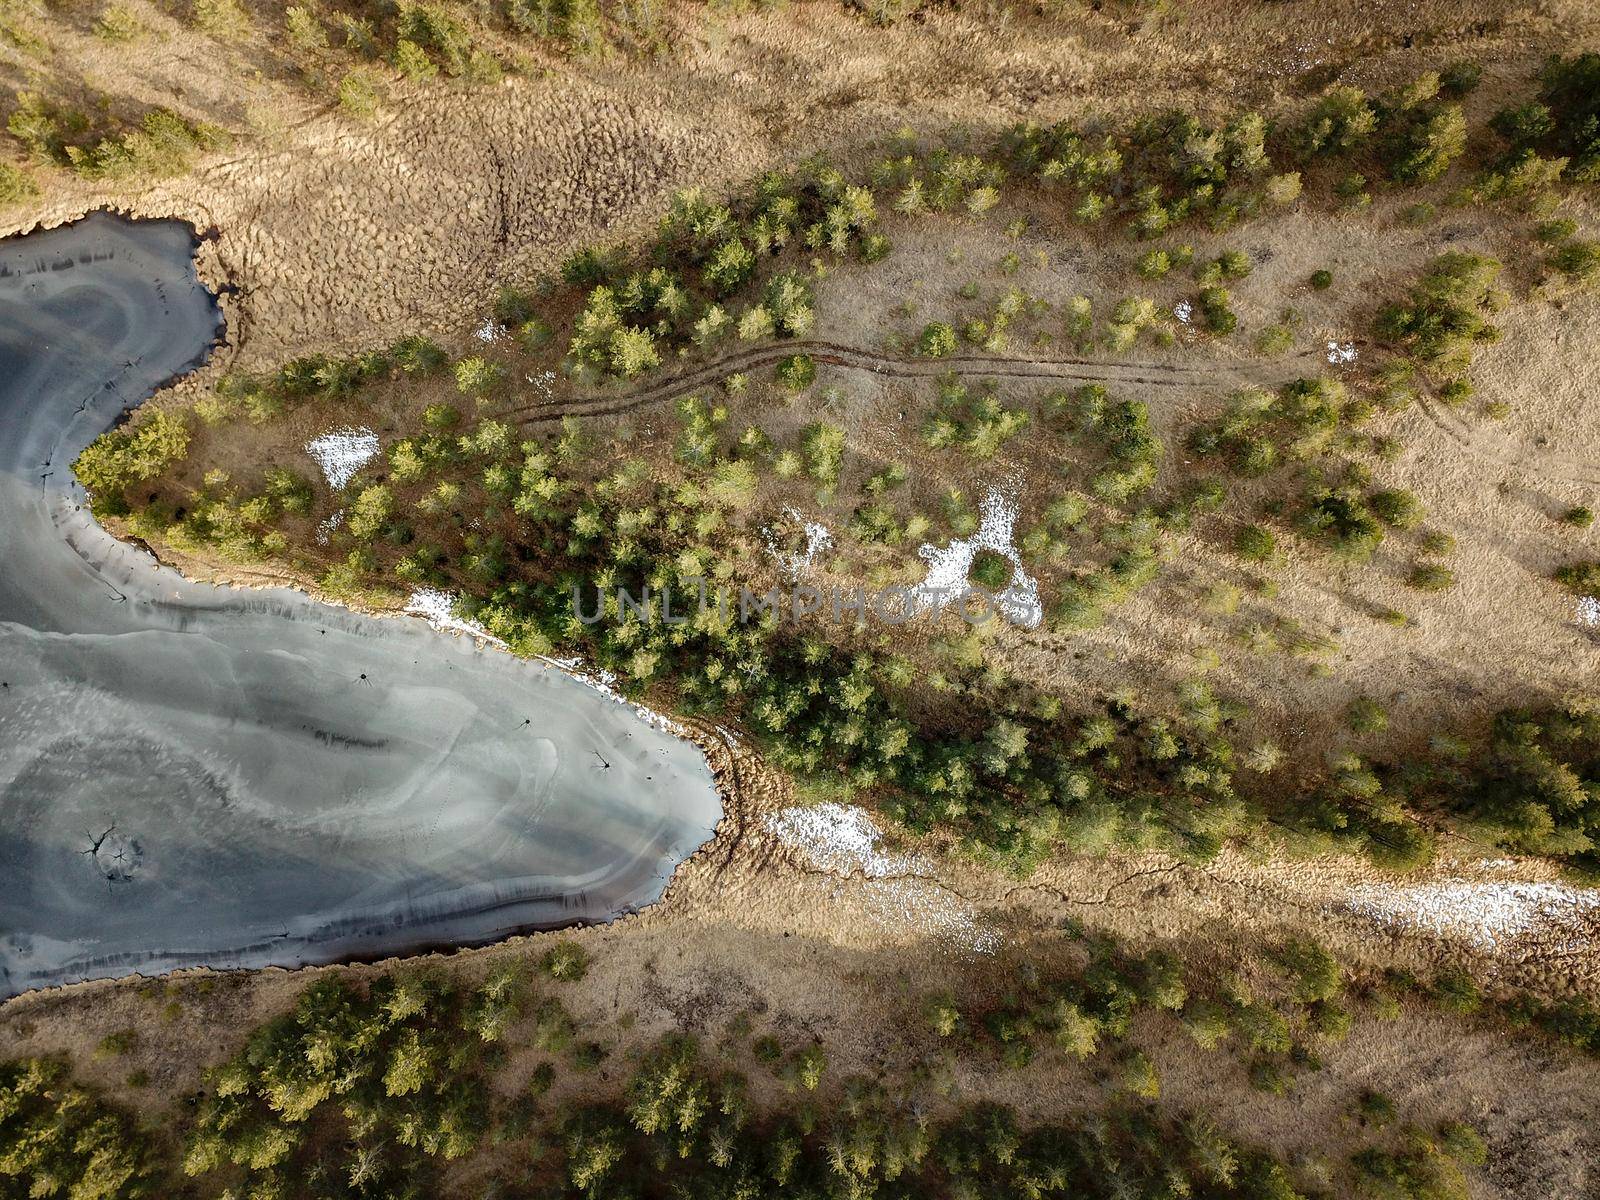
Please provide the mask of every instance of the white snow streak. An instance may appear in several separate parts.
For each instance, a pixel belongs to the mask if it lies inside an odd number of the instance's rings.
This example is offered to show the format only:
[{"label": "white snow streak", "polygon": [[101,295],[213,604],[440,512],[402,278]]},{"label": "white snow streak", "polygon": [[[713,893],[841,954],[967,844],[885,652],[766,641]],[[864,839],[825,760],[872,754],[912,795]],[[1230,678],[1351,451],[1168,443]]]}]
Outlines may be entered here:
[{"label": "white snow streak", "polygon": [[1566,928],[1574,932],[1581,917],[1600,906],[1600,893],[1546,882],[1479,882],[1453,879],[1408,886],[1361,885],[1352,889],[1343,907],[1392,927],[1459,938],[1485,951],[1539,930]]},{"label": "white snow streak", "polygon": [[328,545],[332,534],[342,525],[345,515],[345,510],[341,508],[319,522],[316,527],[315,536],[318,545]]},{"label": "white snow streak", "polygon": [[576,681],[615,702],[632,708],[639,718],[655,728],[687,740],[692,740],[692,730],[658,711],[627,699],[616,687],[616,676],[603,668],[594,673],[583,671],[581,658],[558,659],[545,656],[537,656],[542,661],[562,670]]},{"label": "white snow streak", "polygon": [[886,853],[880,849],[881,833],[869,814],[860,807],[829,802],[811,806],[795,806],[784,809],[768,818],[767,825],[784,844],[796,849],[816,868],[845,875],[859,873],[873,879],[925,870],[928,865],[913,856]]},{"label": "white snow streak", "polygon": [[770,528],[764,531],[766,547],[770,555],[780,564],[791,579],[796,579],[813,564],[818,554],[832,546],[833,536],[827,527],[817,522],[806,522],[800,512],[790,506],[783,510],[785,516],[802,525],[806,538],[805,551],[785,552],[778,547],[776,532]]},{"label": "white snow streak", "polygon": [[508,649],[506,643],[490,634],[481,624],[473,621],[460,619],[453,614],[457,597],[441,590],[424,588],[413,591],[403,612],[421,616],[433,627],[442,632],[463,633],[503,649]]}]

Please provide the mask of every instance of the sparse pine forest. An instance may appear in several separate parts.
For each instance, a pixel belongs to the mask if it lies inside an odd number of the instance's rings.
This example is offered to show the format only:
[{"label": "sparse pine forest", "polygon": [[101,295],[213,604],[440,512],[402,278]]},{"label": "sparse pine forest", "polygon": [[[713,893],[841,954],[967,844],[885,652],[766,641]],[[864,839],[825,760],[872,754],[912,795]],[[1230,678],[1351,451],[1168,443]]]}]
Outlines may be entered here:
[{"label": "sparse pine forest", "polygon": [[[1243,115],[1211,126],[1174,113],[1115,128],[1017,126],[986,149],[898,138],[860,179],[820,159],[769,174],[723,203],[697,191],[677,195],[644,246],[586,247],[534,288],[502,291],[484,346],[459,358],[417,334],[353,358],[303,358],[268,376],[228,376],[190,410],[161,409],[94,444],[77,465],[99,511],[150,541],[242,561],[279,558],[314,576],[326,595],[377,603],[420,586],[456,593],[461,614],[522,655],[578,654],[629,690],[687,714],[737,719],[780,766],[826,790],[869,798],[911,829],[954,831],[971,852],[1025,870],[1056,848],[1153,847],[1204,862],[1230,842],[1355,850],[1390,868],[1425,863],[1441,830],[1590,865],[1594,729],[1588,702],[1550,695],[1491,714],[1466,749],[1332,747],[1322,762],[1289,762],[1236,736],[1249,713],[1195,668],[1159,696],[1110,689],[1086,712],[994,660],[990,632],[952,620],[917,642],[885,637],[864,620],[820,626],[703,613],[685,626],[642,621],[617,609],[615,590],[769,589],[780,573],[751,570],[777,505],[842,507],[848,538],[821,567],[878,587],[917,584],[916,546],[975,535],[983,493],[960,481],[996,458],[1047,444],[1070,465],[1028,505],[1017,561],[1043,578],[1044,622],[1059,647],[1106,624],[1169,574],[1194,540],[1220,536],[1264,601],[1286,549],[1355,571],[1396,555],[1411,595],[1450,594],[1452,541],[1390,469],[1393,421],[1413,405],[1460,405],[1476,348],[1494,339],[1511,292],[1566,286],[1527,257],[1514,285],[1494,255],[1461,249],[1433,255],[1383,303],[1366,309],[1361,368],[1330,371],[1247,351],[1224,369],[1258,376],[1187,425],[1156,421],[1139,385],[1115,379],[1047,391],[988,375],[1010,360],[1108,362],[1177,345],[1237,340],[1229,288],[1252,277],[1252,256],[1238,248],[1198,255],[1186,239],[1233,232],[1288,206],[1348,208],[1337,183],[1353,171],[1399,192],[1446,188],[1445,203],[1490,214],[1505,236],[1582,247],[1575,224],[1550,227],[1564,191],[1587,178],[1555,131],[1583,124],[1582,57],[1552,63],[1532,85],[1541,121],[1502,110],[1485,128],[1461,124],[1474,73],[1464,66],[1378,97],[1336,87],[1298,116]],[[1000,261],[998,300],[984,281],[959,289],[965,307],[856,349],[818,335],[820,297],[837,275],[869,277],[893,259],[896,240],[999,223],[1017,250]],[[186,464],[190,437],[223,437],[239,416],[264,430],[309,407],[358,403],[377,390],[422,418],[337,498],[288,465],[246,480]],[[1062,303],[1009,284],[1033,221],[1050,212],[1100,241],[1159,242],[1132,274],[1179,298],[1070,296]],[[859,466],[828,359],[866,351],[914,371],[934,394],[900,460]],[[1317,677],[1338,642],[1280,617],[1241,629],[1233,653],[1290,655]],[[676,400],[677,433],[656,448],[632,439],[633,393]],[[1238,611],[1240,590],[1219,584],[1201,602],[1219,616]],[[604,620],[576,620],[574,592],[602,596]],[[342,502],[342,525],[327,538],[307,536]],[[1004,589],[1012,567],[991,560],[981,578]],[[759,388],[775,388],[778,422],[761,414]],[[1580,564],[1561,576],[1580,592],[1590,587]],[[1525,754],[1506,730],[1533,723]],[[1387,729],[1387,717],[1355,730],[1366,741]]]},{"label": "sparse pine forest", "polygon": [[[1234,952],[1234,969],[1220,973],[1160,949],[1135,954],[1112,939],[1074,929],[1034,948],[1050,966],[1027,965],[1004,998],[931,990],[894,1000],[907,1042],[920,1044],[922,1067],[873,1078],[839,1071],[825,1043],[773,1035],[755,1013],[737,1011],[712,1038],[637,1039],[611,1022],[585,1023],[568,1008],[588,957],[572,942],[556,942],[536,975],[512,965],[474,976],[421,967],[345,978],[335,971],[304,987],[284,1014],[230,1038],[236,1049],[207,1068],[203,1087],[175,1122],[158,1129],[122,1104],[72,1083],[66,1063],[33,1058],[0,1066],[0,1180],[20,1195],[125,1198],[162,1195],[421,1196],[441,1194],[476,1157],[491,1156],[498,1187],[518,1194],[591,1198],[777,1194],[818,1197],[1027,1194],[1110,1197],[1135,1192],[1277,1200],[1333,1194],[1331,1188],[1425,1200],[1461,1198],[1491,1157],[1481,1134],[1457,1113],[1402,1120],[1393,1098],[1372,1089],[1348,1089],[1336,1154],[1287,1164],[1207,1114],[1176,1109],[1162,1098],[1162,1071],[1192,1056],[1244,1077],[1270,1103],[1286,1105],[1323,1069],[1321,1057],[1358,1032],[1424,1013],[1451,1026],[1600,1052],[1600,1016],[1582,1004],[1548,1006],[1522,993],[1487,998],[1463,974],[1353,973],[1316,942],[1297,937]],[[1098,1098],[1099,1109],[1064,1124],[1040,1124],[955,1083],[962,1063],[1001,1079],[1071,1075]],[[225,979],[194,979],[146,989],[179,1009],[231,984]],[[132,1061],[140,1052],[132,1030],[107,1037],[96,1057]]]}]

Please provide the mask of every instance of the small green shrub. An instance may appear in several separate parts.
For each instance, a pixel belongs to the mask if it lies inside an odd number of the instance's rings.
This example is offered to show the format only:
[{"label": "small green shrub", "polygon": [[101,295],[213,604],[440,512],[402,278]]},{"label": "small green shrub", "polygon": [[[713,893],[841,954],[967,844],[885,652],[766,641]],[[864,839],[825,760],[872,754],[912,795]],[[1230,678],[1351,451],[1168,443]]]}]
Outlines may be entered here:
[{"label": "small green shrub", "polygon": [[1408,491],[1400,489],[1391,489],[1373,493],[1368,500],[1373,511],[1385,524],[1393,528],[1404,529],[1414,528],[1422,520],[1423,510],[1415,495]]},{"label": "small green shrub", "polygon": [[135,41],[148,31],[135,10],[125,3],[113,3],[104,9],[93,27],[95,36],[105,41],[119,43]]},{"label": "small green shrub", "polygon": [[766,1066],[773,1067],[781,1061],[783,1055],[782,1044],[775,1036],[765,1035],[755,1040],[752,1046],[753,1054],[757,1061]]},{"label": "small green shrub", "polygon": [[1256,351],[1264,356],[1275,357],[1282,355],[1292,347],[1294,338],[1292,329],[1286,324],[1279,323],[1265,327],[1256,337]]},{"label": "small green shrub", "polygon": [[1230,280],[1237,280],[1247,277],[1253,270],[1253,263],[1248,254],[1240,250],[1229,250],[1220,255],[1217,262],[1222,278]]},{"label": "small green shrub", "polygon": [[1270,1095],[1281,1096],[1287,1094],[1293,1085],[1293,1078],[1279,1061],[1265,1057],[1258,1057],[1251,1062],[1248,1071],[1248,1076],[1251,1086],[1257,1090]]},{"label": "small green shrub", "polygon": [[1449,967],[1440,971],[1429,990],[1432,999],[1447,1010],[1460,1015],[1471,1015],[1482,1006],[1483,996],[1481,989],[1464,969],[1457,967]]},{"label": "small green shrub", "polygon": [[353,117],[364,118],[372,116],[378,108],[378,91],[372,74],[360,67],[346,73],[339,83],[337,93],[339,105],[344,112]]},{"label": "small green shrub", "polygon": [[1459,61],[1448,65],[1439,75],[1440,93],[1448,98],[1459,99],[1475,90],[1479,85],[1482,75],[1482,69],[1479,64],[1469,61]]},{"label": "small green shrub", "polygon": [[1199,301],[1207,328],[1214,333],[1221,335],[1227,335],[1236,329],[1238,322],[1237,314],[1231,309],[1231,296],[1227,289],[1217,286],[1210,286],[1201,291]]},{"label": "small green shrub", "polygon": [[1005,589],[1012,575],[1012,564],[1003,556],[991,550],[980,550],[974,558],[968,574],[971,581],[995,594]]},{"label": "small green shrub", "polygon": [[38,188],[32,177],[26,172],[10,163],[0,162],[0,209],[28,199],[37,194]]},{"label": "small green shrub", "polygon": [[553,1064],[546,1062],[538,1065],[530,1075],[527,1085],[527,1090],[530,1095],[537,1097],[546,1094],[555,1083],[555,1068]]},{"label": "small green shrub", "polygon": [[1549,266],[1572,282],[1582,284],[1600,277],[1600,242],[1573,239],[1566,242],[1551,253],[1547,260]]},{"label": "small green shrub", "polygon": [[1267,528],[1258,524],[1251,524],[1240,528],[1234,535],[1233,549],[1236,554],[1249,561],[1264,562],[1270,561],[1275,553],[1276,541],[1274,534]]},{"label": "small green shrub", "polygon": [[1482,1167],[1488,1161],[1488,1149],[1481,1135],[1469,1124],[1459,1121],[1450,1121],[1442,1124],[1438,1131],[1439,1144],[1444,1151],[1458,1162],[1465,1165]]},{"label": "small green shrub", "polygon": [[201,31],[214,38],[224,40],[239,37],[250,29],[250,18],[237,0],[192,0],[192,21]]},{"label": "small green shrub", "polygon": [[1541,242],[1552,245],[1558,244],[1575,236],[1578,228],[1577,223],[1569,218],[1558,218],[1545,221],[1536,226],[1535,237]]},{"label": "small green shrub", "polygon": [[1171,269],[1171,258],[1165,250],[1151,249],[1141,256],[1137,265],[1138,274],[1144,279],[1155,280],[1165,277]]},{"label": "small green shrub", "polygon": [[285,34],[292,44],[304,50],[315,50],[327,48],[328,43],[327,33],[313,10],[305,6],[291,5],[285,11]]},{"label": "small green shrub", "polygon": [[926,325],[917,341],[916,352],[921,356],[933,358],[943,358],[954,352],[957,347],[957,335],[952,326],[941,321]]},{"label": "small green shrub", "polygon": [[1369,697],[1359,697],[1348,704],[1345,711],[1345,720],[1348,727],[1357,734],[1369,734],[1380,733],[1387,729],[1389,722],[1388,714],[1377,702]]},{"label": "small green shrub", "polygon": [[1428,563],[1415,566],[1407,577],[1407,585],[1423,592],[1437,592],[1449,589],[1455,582],[1454,572],[1441,564]]},{"label": "small green shrub", "polygon": [[1331,1000],[1337,996],[1342,986],[1341,968],[1331,953],[1319,943],[1309,938],[1291,938],[1271,952],[1270,958],[1291,980],[1295,999],[1302,1004]]},{"label": "small green shrub", "polygon": [[795,354],[782,359],[777,365],[775,374],[778,380],[791,391],[800,392],[812,385],[816,377],[816,362],[809,354]]},{"label": "small green shrub", "polygon": [[138,1035],[136,1030],[129,1028],[107,1034],[97,1045],[95,1053],[96,1058],[121,1057],[133,1050],[138,1045]]},{"label": "small green shrub", "polygon": [[1600,562],[1581,562],[1564,565],[1556,571],[1555,578],[1575,593],[1581,595],[1600,596]]},{"label": "small green shrub", "polygon": [[1438,556],[1447,555],[1453,552],[1456,546],[1456,539],[1451,535],[1443,531],[1431,530],[1424,534],[1419,540],[1419,546],[1424,553]]},{"label": "small green shrub", "polygon": [[1393,1122],[1397,1115],[1393,1101],[1383,1093],[1367,1090],[1358,1097],[1355,1106],[1355,1115],[1361,1124],[1381,1129]]},{"label": "small green shrub", "polygon": [[570,940],[560,940],[541,959],[541,969],[552,978],[566,982],[577,982],[585,976],[589,965],[589,956],[582,946]]}]

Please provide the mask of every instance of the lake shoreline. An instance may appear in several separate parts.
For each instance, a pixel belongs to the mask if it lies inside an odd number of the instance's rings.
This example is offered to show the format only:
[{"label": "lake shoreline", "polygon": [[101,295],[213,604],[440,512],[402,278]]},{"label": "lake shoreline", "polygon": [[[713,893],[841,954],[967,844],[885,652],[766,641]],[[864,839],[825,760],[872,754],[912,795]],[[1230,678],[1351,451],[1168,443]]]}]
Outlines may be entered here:
[{"label": "lake shoreline", "polygon": [[[682,865],[715,839],[727,809],[703,749],[678,723],[609,694],[585,702],[567,689],[605,690],[561,663],[490,659],[430,629],[374,618],[401,614],[327,603],[301,580],[223,588],[192,577],[89,518],[74,480],[49,482],[75,459],[81,444],[205,373],[234,340],[223,300],[199,274],[199,227],[170,217],[190,245],[178,297],[195,319],[215,318],[204,345],[167,348],[157,377],[148,356],[130,356],[119,370],[146,368],[137,402],[111,384],[82,401],[53,434],[35,399],[51,391],[14,371],[9,416],[0,405],[0,424],[16,427],[6,493],[34,515],[10,534],[22,551],[47,535],[58,547],[21,613],[53,613],[49,588],[74,597],[63,620],[67,643],[29,640],[26,620],[7,634],[25,678],[35,666],[51,684],[23,679],[6,694],[49,706],[121,689],[178,723],[168,741],[151,737],[140,720],[113,720],[114,735],[87,735],[75,743],[82,770],[59,765],[68,717],[37,718],[0,770],[0,859],[14,883],[0,890],[0,924],[11,930],[0,950],[4,990],[25,994],[91,977],[142,975],[141,962],[164,974],[209,960],[225,969],[367,961],[490,944],[531,931],[627,918],[659,901]],[[83,245],[111,237],[113,249],[65,255],[54,271],[26,263],[0,303],[27,302],[16,314],[45,321],[57,294],[77,310],[89,296],[77,267],[142,253],[115,240],[124,228],[153,226],[101,211],[51,229],[52,235],[79,225]],[[12,333],[11,363],[59,374],[74,354],[90,353],[96,331],[133,337],[123,312],[146,313],[148,302],[129,310],[93,310],[62,339]],[[210,899],[174,910],[151,927],[168,949],[106,935],[88,913],[127,926],[126,896],[150,897],[152,886]],[[144,677],[173,670],[171,662],[128,650],[139,643],[84,641],[82,632],[108,621],[107,633],[149,628],[173,653],[232,663],[166,686]],[[99,870],[99,843],[74,851],[73,838],[103,839],[115,828],[118,848],[99,900],[71,882],[85,853]],[[254,885],[291,907],[280,933],[263,924],[261,904],[246,904],[237,918],[218,916]],[[518,738],[503,710],[516,694],[542,714],[532,742]],[[624,769],[603,788],[589,771],[584,743],[596,739]],[[334,699],[340,661],[387,697]],[[85,568],[105,585],[109,598],[60,591],[64,580]],[[244,875],[181,868],[209,845]],[[125,834],[113,810],[131,807],[149,816],[171,807],[171,815]],[[175,828],[186,786],[214,794],[187,817],[195,830]],[[649,760],[668,782],[632,792],[625,777],[650,768],[642,754],[653,745]],[[404,809],[432,795],[435,817],[413,829]],[[395,864],[420,853],[417,892]],[[45,466],[40,489],[20,484],[41,452]],[[211,695],[172,710],[173,687]],[[67,789],[66,814],[42,800],[53,787]],[[344,780],[318,808],[321,777]],[[676,787],[689,787],[683,812],[664,799]],[[198,913],[201,937],[190,940],[177,931]],[[413,656],[424,691],[407,681],[404,660]],[[199,642],[173,636],[209,626],[217,633]],[[253,695],[249,674],[263,671],[272,684]],[[20,263],[19,242],[5,238],[0,251]],[[177,769],[182,779],[167,790],[159,772]],[[245,840],[218,832],[244,820]],[[173,865],[160,862],[169,839],[177,850]],[[169,297],[158,277],[153,295],[165,306]],[[229,918],[240,921],[238,935],[221,934]],[[34,861],[56,863],[41,875],[26,865]],[[210,733],[224,748],[214,768]],[[266,730],[277,754],[249,729]],[[127,287],[148,288],[150,281],[130,276]],[[297,774],[306,778],[290,792],[280,790]],[[118,737],[132,738],[133,751],[117,749]],[[314,733],[316,750],[294,749]],[[326,824],[336,836],[307,836]],[[67,935],[26,933],[61,927]],[[543,731],[572,728],[575,738]],[[26,724],[27,706],[10,715]],[[484,677],[473,684],[458,668]]]}]

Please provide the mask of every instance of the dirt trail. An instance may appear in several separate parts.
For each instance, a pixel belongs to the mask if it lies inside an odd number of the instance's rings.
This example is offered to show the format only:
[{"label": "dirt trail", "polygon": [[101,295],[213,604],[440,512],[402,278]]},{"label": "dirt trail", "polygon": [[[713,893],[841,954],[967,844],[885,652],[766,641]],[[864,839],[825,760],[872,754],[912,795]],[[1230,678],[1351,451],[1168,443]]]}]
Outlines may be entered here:
[{"label": "dirt trail", "polygon": [[1470,965],[1481,980],[1553,994],[1600,995],[1600,962],[1593,951],[1600,911],[1556,905],[1524,922],[1497,923],[1493,912],[1485,915],[1495,938],[1474,937],[1471,917],[1444,929],[1404,919],[1408,902],[1432,888],[1457,886],[1494,894],[1556,887],[1561,880],[1551,863],[1504,857],[1486,860],[1468,844],[1418,872],[1396,877],[1350,855],[1300,859],[1275,853],[1262,858],[1233,848],[1202,865],[1158,853],[1055,854],[1024,881],[987,869],[934,838],[889,851],[889,865],[879,873],[807,861],[773,832],[770,818],[796,801],[791,784],[745,742],[719,726],[699,723],[696,740],[712,759],[725,800],[725,817],[715,839],[680,868],[662,904],[641,917],[643,924],[727,926],[787,936],[787,931],[865,950],[930,943],[908,914],[920,905],[953,903],[1007,941],[1073,918],[1140,943],[1153,937],[1280,936],[1285,929],[1301,929],[1321,939],[1347,961],[1377,968],[1398,964],[1428,973],[1443,961]]},{"label": "dirt trail", "polygon": [[1536,447],[1498,449],[1485,443],[1477,429],[1461,417],[1421,398],[1418,405],[1428,420],[1452,441],[1473,455],[1512,468],[1529,472],[1554,481],[1600,486],[1600,471],[1592,460],[1550,454]]},{"label": "dirt trail", "polygon": [[[500,417],[515,415],[530,423],[576,417],[615,415],[720,382],[729,375],[771,366],[795,354],[810,354],[818,363],[894,378],[935,378],[952,373],[994,378],[1052,380],[1081,383],[1111,383],[1224,391],[1244,386],[1276,386],[1299,376],[1293,372],[1286,373],[1282,362],[1212,362],[1192,365],[1143,361],[1100,361],[1084,358],[1045,358],[965,353],[938,358],[913,357],[827,341],[806,339],[780,342],[729,352],[628,393],[548,400],[506,408],[493,415]],[[1299,352],[1289,362],[1316,358],[1316,350]]]}]

